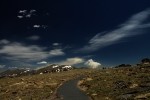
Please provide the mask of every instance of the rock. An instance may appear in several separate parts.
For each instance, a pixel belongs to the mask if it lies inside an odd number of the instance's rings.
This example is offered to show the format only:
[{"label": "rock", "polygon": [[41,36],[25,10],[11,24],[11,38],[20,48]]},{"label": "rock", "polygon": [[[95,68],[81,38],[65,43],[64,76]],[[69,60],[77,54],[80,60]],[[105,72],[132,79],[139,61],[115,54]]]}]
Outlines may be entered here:
[{"label": "rock", "polygon": [[108,97],[105,97],[105,100],[112,100]]},{"label": "rock", "polygon": [[145,93],[147,94],[141,94],[137,96],[134,98],[135,100],[138,99],[148,99],[146,98],[150,97],[150,93]]},{"label": "rock", "polygon": [[57,83],[51,83],[47,84],[44,85],[48,86],[57,86],[59,84]]},{"label": "rock", "polygon": [[144,83],[139,86],[141,87],[150,87],[150,83]]},{"label": "rock", "polygon": [[52,89],[50,93],[52,94],[53,93]]},{"label": "rock", "polygon": [[8,90],[7,89],[5,93],[8,93],[10,91]]},{"label": "rock", "polygon": [[129,88],[132,88],[130,89],[138,87],[140,85],[136,84],[132,84]]},{"label": "rock", "polygon": [[118,81],[114,83],[115,85],[115,89],[123,89],[127,88],[127,84],[123,81]]},{"label": "rock", "polygon": [[130,100],[133,96],[133,94],[124,94],[119,96],[118,95],[117,100]]},{"label": "rock", "polygon": [[22,78],[21,77],[21,81],[24,81],[26,79]]},{"label": "rock", "polygon": [[92,96],[97,96],[97,94],[95,93],[93,93]]},{"label": "rock", "polygon": [[77,83],[79,86],[83,84],[84,80],[79,80],[81,81],[77,81],[79,82]]},{"label": "rock", "polygon": [[105,72],[108,74],[110,74],[110,72],[108,71]]},{"label": "rock", "polygon": [[92,81],[94,79],[90,78],[87,78],[86,81]]}]

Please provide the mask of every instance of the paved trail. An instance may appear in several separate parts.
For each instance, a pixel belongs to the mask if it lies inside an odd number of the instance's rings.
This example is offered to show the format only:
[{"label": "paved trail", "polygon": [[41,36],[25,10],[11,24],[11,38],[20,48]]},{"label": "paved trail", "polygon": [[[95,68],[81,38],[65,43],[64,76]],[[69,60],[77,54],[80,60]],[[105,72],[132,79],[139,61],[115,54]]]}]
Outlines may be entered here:
[{"label": "paved trail", "polygon": [[59,96],[61,96],[63,99],[60,100],[90,100],[88,96],[86,94],[79,90],[79,88],[77,86],[77,82],[78,82],[80,78],[76,78],[78,79],[71,80],[67,82],[66,82],[59,88],[57,92]]}]

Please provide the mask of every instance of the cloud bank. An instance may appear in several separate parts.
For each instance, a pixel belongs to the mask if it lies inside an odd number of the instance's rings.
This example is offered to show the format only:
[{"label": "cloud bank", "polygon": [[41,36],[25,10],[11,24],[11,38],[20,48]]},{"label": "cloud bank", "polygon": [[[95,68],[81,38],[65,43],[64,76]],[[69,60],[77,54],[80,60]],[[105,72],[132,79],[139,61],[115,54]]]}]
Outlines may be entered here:
[{"label": "cloud bank", "polygon": [[77,57],[73,57],[75,58],[68,58],[64,61],[58,63],[58,64],[65,65],[74,65],[79,64],[84,62],[84,59]]},{"label": "cloud bank", "polygon": [[37,62],[37,64],[47,64],[47,62],[45,61],[40,61],[42,62]]},{"label": "cloud bank", "polygon": [[55,46],[59,46],[61,44],[59,43],[54,43],[51,45]]},{"label": "cloud bank", "polygon": [[37,28],[38,29],[39,28],[44,28],[45,29],[49,26],[45,25],[33,25],[33,28]]},{"label": "cloud bank", "polygon": [[3,40],[0,40],[0,44],[6,44],[11,43],[7,40],[5,39],[1,39]]},{"label": "cloud bank", "polygon": [[139,31],[139,29],[148,28],[150,27],[150,23],[146,24],[144,23],[150,16],[150,9],[146,9],[148,10],[145,10],[141,12],[134,15],[124,23],[118,26],[120,27],[116,29],[108,32],[104,32],[96,34],[94,37],[89,40],[88,44],[84,46],[84,47],[79,50],[81,52],[92,52],[97,50],[103,47],[111,45],[119,42],[123,39],[129,37],[141,34],[143,33],[143,31]]},{"label": "cloud bank", "polygon": [[36,15],[36,13],[37,11],[33,9],[29,10],[19,10],[17,18],[18,17],[19,19],[26,18],[30,18],[35,15]]},{"label": "cloud bank", "polygon": [[24,61],[26,62],[37,61],[48,58],[48,57],[52,57],[65,55],[65,54],[62,49],[58,49],[50,50],[48,51],[46,47],[41,47],[37,45],[26,45],[22,43],[16,42],[10,42],[9,40],[8,44],[2,45],[0,49],[0,55],[6,55],[3,58],[14,61]]},{"label": "cloud bank", "polygon": [[61,50],[63,49],[55,49],[53,50],[52,50],[48,53],[52,56],[58,56],[65,55],[65,53]]},{"label": "cloud bank", "polygon": [[87,66],[90,68],[94,69],[100,67],[102,65],[98,62],[96,62],[92,59],[90,59],[83,64]]}]

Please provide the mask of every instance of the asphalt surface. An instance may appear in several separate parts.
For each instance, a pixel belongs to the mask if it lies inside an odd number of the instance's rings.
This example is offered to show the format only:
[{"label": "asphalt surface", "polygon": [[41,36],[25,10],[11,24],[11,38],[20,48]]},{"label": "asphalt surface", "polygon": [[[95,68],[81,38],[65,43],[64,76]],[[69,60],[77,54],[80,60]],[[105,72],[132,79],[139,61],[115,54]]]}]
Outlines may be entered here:
[{"label": "asphalt surface", "polygon": [[61,100],[90,100],[88,96],[80,90],[77,86],[77,82],[78,82],[80,78],[76,78],[78,79],[71,80],[64,83],[57,91],[58,96],[62,97],[61,98]]}]

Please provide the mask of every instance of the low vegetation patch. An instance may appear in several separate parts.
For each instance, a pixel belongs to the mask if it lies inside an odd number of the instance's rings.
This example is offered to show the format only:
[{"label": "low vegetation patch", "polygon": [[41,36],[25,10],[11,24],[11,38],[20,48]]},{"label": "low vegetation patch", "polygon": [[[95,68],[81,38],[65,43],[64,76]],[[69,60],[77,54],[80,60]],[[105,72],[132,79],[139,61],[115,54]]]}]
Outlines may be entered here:
[{"label": "low vegetation patch", "polygon": [[98,70],[90,74],[80,82],[80,86],[88,95],[92,97],[93,100],[144,100],[150,100],[150,73],[150,67],[121,67],[123,68],[106,69],[102,70]]},{"label": "low vegetation patch", "polygon": [[82,75],[89,74],[90,72],[89,70],[81,69],[74,69],[76,70],[65,71],[67,72],[54,73],[50,73],[39,75],[41,74],[36,75],[24,76],[19,77],[9,78],[8,77],[0,79],[0,100],[48,100],[46,99],[50,100],[54,94],[59,85],[66,81],[77,77]]}]

